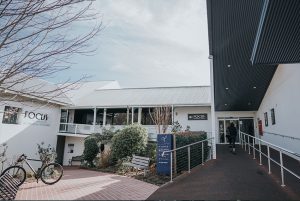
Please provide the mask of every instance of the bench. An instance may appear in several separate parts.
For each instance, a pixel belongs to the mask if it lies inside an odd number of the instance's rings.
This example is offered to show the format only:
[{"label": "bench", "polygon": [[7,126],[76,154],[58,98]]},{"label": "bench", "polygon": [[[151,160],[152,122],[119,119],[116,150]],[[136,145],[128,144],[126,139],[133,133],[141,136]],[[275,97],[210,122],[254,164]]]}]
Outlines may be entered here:
[{"label": "bench", "polygon": [[0,177],[0,200],[14,200],[18,191],[19,187],[18,188],[18,183],[12,176],[7,173],[6,173]]},{"label": "bench", "polygon": [[132,167],[136,169],[140,169],[144,170],[144,177],[146,174],[146,172],[149,168],[150,158],[146,157],[138,156],[137,155],[133,155],[133,157],[130,163],[123,163],[123,165]]},{"label": "bench", "polygon": [[[71,160],[70,161],[70,165],[73,166],[73,162],[80,162],[81,163],[83,159],[83,156],[73,156]],[[79,163],[79,165],[80,165],[80,164]]]}]

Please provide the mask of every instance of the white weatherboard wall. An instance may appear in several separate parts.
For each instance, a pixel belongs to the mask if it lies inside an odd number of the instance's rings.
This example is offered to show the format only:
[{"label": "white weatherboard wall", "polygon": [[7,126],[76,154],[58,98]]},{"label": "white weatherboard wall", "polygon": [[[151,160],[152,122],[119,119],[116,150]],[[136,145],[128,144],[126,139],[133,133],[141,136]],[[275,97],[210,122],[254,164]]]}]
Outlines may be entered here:
[{"label": "white weatherboard wall", "polygon": [[[56,148],[57,137],[56,133],[57,133],[59,126],[60,107],[51,106],[46,106],[42,104],[41,105],[30,103],[26,103],[9,102],[0,105],[0,144],[6,142],[8,146],[7,152],[6,154],[8,158],[14,158],[22,153],[26,154],[30,158],[40,159],[38,154],[37,156],[37,143],[44,142],[47,146],[49,143],[52,147]],[[2,121],[3,117],[3,113],[5,106],[17,107],[22,109],[22,112],[20,114],[18,124],[3,124]],[[31,119],[25,116],[25,111],[37,113],[47,114],[47,120],[40,121],[42,120]],[[40,165],[40,162],[31,162],[35,169]]]},{"label": "white weatherboard wall", "polygon": [[[300,64],[286,64],[282,65],[279,65],[277,70],[272,80],[263,100],[257,113],[257,118],[261,118],[263,125],[263,131],[270,132],[300,138],[300,124],[299,120],[300,114]],[[262,139],[285,148],[291,150],[300,154],[300,140],[285,138],[269,134],[264,134]],[[271,113],[270,111],[273,107],[275,110],[276,124],[272,126],[271,117]],[[265,126],[264,119],[264,114],[266,111],[268,114],[268,127]]]},{"label": "white weatherboard wall", "polygon": [[[191,127],[191,131],[202,131],[211,132],[211,114],[210,107],[203,107],[197,106],[199,107],[175,107],[174,110],[174,121],[178,121],[183,128],[184,130],[188,125]],[[188,120],[188,114],[203,114],[201,113],[206,113],[208,117],[208,119],[206,120]]]},{"label": "white weatherboard wall", "polygon": [[[71,164],[69,163],[73,156],[81,156],[83,154],[84,148],[84,137],[71,137],[67,136],[65,142],[64,156],[63,161],[63,165],[67,166],[67,165]],[[74,151],[73,153],[69,153],[68,144],[74,144]]]}]

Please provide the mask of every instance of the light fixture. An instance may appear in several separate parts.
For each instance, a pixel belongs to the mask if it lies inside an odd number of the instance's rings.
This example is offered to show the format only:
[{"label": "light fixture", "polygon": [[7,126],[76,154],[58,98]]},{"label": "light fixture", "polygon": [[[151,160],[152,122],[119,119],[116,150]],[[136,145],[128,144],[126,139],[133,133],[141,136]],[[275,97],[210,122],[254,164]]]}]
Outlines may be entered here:
[{"label": "light fixture", "polygon": [[227,65],[228,68],[232,67],[230,66],[232,65]]},{"label": "light fixture", "polygon": [[256,89],[258,87],[254,86],[253,89]]},{"label": "light fixture", "polygon": [[224,89],[229,90],[229,88],[227,87]]},{"label": "light fixture", "polygon": [[251,105],[251,102],[248,102],[248,105]]},{"label": "light fixture", "polygon": [[227,106],[227,103],[225,103],[225,106]]}]

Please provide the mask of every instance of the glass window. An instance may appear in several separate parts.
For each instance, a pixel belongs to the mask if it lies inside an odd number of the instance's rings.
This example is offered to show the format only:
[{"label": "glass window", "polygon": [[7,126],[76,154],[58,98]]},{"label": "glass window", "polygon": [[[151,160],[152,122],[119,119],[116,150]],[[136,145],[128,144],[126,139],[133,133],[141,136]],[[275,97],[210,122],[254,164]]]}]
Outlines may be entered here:
[{"label": "glass window", "polygon": [[266,111],[264,114],[265,126],[268,127],[268,113]]},{"label": "glass window", "polygon": [[271,110],[271,117],[272,125],[275,125],[276,124],[275,115],[275,111],[273,107]]},{"label": "glass window", "polygon": [[106,116],[106,124],[113,125],[127,125],[127,108],[117,108],[115,109],[107,109]]},{"label": "glass window", "polygon": [[2,123],[7,124],[16,124],[20,123],[18,121],[21,111],[21,109],[16,107],[5,106],[3,117]]},{"label": "glass window", "polygon": [[141,124],[144,125],[155,125],[154,121],[153,120],[153,113],[154,109],[152,108],[142,108],[142,113]]}]

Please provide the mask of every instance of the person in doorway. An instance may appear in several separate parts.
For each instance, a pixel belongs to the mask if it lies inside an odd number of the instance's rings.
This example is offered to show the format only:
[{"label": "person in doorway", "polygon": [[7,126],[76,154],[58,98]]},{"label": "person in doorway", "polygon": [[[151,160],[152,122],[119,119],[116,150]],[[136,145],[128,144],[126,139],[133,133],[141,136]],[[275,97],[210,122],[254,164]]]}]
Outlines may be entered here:
[{"label": "person in doorway", "polygon": [[232,147],[232,153],[236,154],[234,153],[236,153],[235,150],[235,143],[237,134],[237,130],[234,124],[235,123],[231,123],[229,127],[228,126],[228,130],[230,135],[229,139],[230,137],[230,144]]}]

